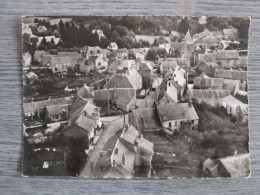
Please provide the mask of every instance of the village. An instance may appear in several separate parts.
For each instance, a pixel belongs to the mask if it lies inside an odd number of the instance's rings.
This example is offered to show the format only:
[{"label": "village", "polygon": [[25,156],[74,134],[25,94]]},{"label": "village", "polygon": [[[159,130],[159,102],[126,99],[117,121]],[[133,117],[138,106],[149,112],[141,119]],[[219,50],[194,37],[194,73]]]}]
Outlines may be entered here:
[{"label": "village", "polygon": [[41,175],[110,178],[133,178],[226,177],[246,177],[250,175],[248,112],[248,84],[247,80],[248,52],[248,38],[238,26],[249,22],[244,18],[236,18],[192,17],[129,16],[101,17],[25,17],[22,22],[23,42],[23,107],[24,123],[23,136],[24,142],[23,175]]}]

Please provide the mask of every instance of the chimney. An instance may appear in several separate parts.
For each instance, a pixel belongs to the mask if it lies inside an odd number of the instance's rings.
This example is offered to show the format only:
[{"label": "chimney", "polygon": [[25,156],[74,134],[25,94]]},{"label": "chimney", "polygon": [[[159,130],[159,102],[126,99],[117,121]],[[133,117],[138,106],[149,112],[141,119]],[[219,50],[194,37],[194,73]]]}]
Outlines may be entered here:
[{"label": "chimney", "polygon": [[122,165],[125,165],[125,157],[123,153],[122,158]]},{"label": "chimney", "polygon": [[189,103],[189,107],[192,107],[192,101],[190,99]]},{"label": "chimney", "polygon": [[84,116],[87,116],[87,113],[84,109]]},{"label": "chimney", "polygon": [[142,136],[141,130],[138,130],[138,138],[141,138]]},{"label": "chimney", "polygon": [[110,149],[108,149],[107,152],[108,155],[111,155],[112,154],[112,150]]},{"label": "chimney", "polygon": [[138,147],[138,141],[136,139],[134,142],[134,146],[137,147]]},{"label": "chimney", "polygon": [[113,153],[118,154],[118,148],[115,148],[115,152]]},{"label": "chimney", "polygon": [[113,167],[115,167],[115,160],[113,160]]}]

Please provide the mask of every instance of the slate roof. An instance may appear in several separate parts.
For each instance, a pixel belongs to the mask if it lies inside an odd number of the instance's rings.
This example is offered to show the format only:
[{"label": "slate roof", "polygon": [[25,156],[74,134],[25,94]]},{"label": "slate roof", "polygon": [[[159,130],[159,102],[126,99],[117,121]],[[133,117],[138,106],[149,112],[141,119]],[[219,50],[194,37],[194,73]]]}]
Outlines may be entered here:
[{"label": "slate roof", "polygon": [[186,66],[190,66],[190,60],[187,58],[159,58],[158,61],[158,63],[169,62],[173,62],[171,63],[176,64],[181,67],[184,66],[184,67]]},{"label": "slate roof", "polygon": [[211,66],[207,63],[205,62],[201,62],[196,68],[195,70],[199,73],[204,73],[208,76],[210,77],[214,77],[215,72],[215,68]]},{"label": "slate roof", "polygon": [[89,132],[91,132],[92,129],[95,125],[95,121],[91,119],[89,119],[89,118],[82,115],[79,115],[77,119],[74,124]]},{"label": "slate roof", "polygon": [[157,107],[158,114],[162,121],[168,121],[175,120],[184,119],[188,118],[186,117],[184,109],[182,105],[180,104],[171,103],[167,104],[162,104],[158,106]]},{"label": "slate roof", "polygon": [[186,116],[188,120],[198,120],[199,118],[195,109],[191,103],[191,105],[188,103],[180,103],[182,106],[184,110]]},{"label": "slate roof", "polygon": [[94,94],[92,90],[91,92],[91,89],[85,84],[78,90],[77,95],[80,96],[82,98],[94,98]]},{"label": "slate roof", "polygon": [[245,104],[243,103],[233,96],[231,95],[228,96],[224,98],[223,97],[223,101],[227,102],[226,103],[234,108],[235,108],[241,105],[243,106]]},{"label": "slate roof", "polygon": [[68,113],[68,105],[52,105],[50,106],[46,106],[46,109],[49,115],[56,115],[64,113],[62,112]]},{"label": "slate roof", "polygon": [[235,80],[240,80],[247,81],[247,71],[242,71],[232,70],[216,69],[215,72],[215,77],[218,78],[230,79]]},{"label": "slate roof", "polygon": [[130,88],[139,89],[140,87],[140,82],[142,81],[142,77],[141,76],[137,71],[133,70],[129,71],[128,72],[128,73],[122,75],[120,74],[116,74],[105,84],[104,88]]},{"label": "slate roof", "polygon": [[194,80],[194,86],[192,87],[199,89],[215,88],[218,87],[222,88],[223,82],[223,78],[204,78],[196,77]]},{"label": "slate roof", "polygon": [[228,172],[232,178],[246,177],[249,176],[250,170],[250,157],[249,153],[244,153],[246,154],[240,154],[219,159],[219,160]]},{"label": "slate roof", "polygon": [[80,54],[76,52],[58,52],[58,57],[66,57],[79,58],[80,56]]},{"label": "slate roof", "polygon": [[223,90],[205,89],[190,89],[188,90],[187,91],[187,96],[189,99],[193,99],[194,98],[201,102],[203,101],[210,105],[215,106],[216,104],[220,104],[222,99],[223,98],[230,95],[230,91],[228,90]]},{"label": "slate roof", "polygon": [[239,55],[237,50],[218,50],[213,54],[215,55],[215,59],[218,60],[232,60],[230,59],[238,60]]}]

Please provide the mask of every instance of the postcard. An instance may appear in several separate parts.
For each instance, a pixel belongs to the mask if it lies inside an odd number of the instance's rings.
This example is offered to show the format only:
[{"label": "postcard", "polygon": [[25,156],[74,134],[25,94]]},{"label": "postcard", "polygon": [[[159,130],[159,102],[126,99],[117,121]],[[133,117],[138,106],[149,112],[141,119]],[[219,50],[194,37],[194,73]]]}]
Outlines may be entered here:
[{"label": "postcard", "polygon": [[23,113],[23,176],[60,176],[94,178],[167,178],[250,177],[248,106],[248,46],[250,17],[193,16],[149,16],[22,16]]}]

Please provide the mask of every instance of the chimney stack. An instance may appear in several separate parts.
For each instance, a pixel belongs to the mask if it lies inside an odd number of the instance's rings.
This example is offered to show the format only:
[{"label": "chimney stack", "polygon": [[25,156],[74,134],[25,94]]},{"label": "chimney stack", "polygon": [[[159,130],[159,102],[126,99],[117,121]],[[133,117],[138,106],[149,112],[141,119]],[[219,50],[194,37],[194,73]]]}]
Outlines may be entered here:
[{"label": "chimney stack", "polygon": [[125,157],[123,153],[122,158],[122,165],[125,165]]},{"label": "chimney stack", "polygon": [[137,147],[138,147],[138,143],[136,139],[134,142],[134,146]]},{"label": "chimney stack", "polygon": [[115,152],[113,153],[118,154],[118,148],[115,148]]},{"label": "chimney stack", "polygon": [[115,167],[115,160],[113,160],[113,167]]},{"label": "chimney stack", "polygon": [[141,138],[142,136],[141,130],[138,130],[138,138]]}]

